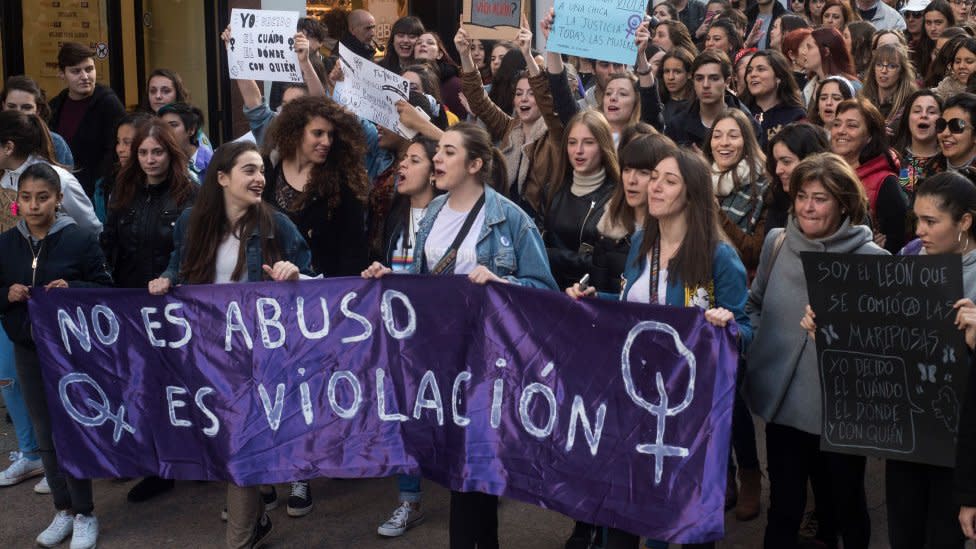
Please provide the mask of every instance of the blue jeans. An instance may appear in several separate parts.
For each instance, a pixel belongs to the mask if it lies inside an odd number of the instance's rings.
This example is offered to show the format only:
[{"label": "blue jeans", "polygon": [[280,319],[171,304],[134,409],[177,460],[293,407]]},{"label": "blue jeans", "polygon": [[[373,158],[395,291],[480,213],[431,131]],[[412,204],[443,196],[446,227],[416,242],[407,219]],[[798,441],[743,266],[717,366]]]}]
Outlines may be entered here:
[{"label": "blue jeans", "polygon": [[40,459],[36,452],[38,448],[30,418],[17,377],[13,348],[13,344],[0,325],[0,390],[14,426],[19,448],[29,459]]},{"label": "blue jeans", "polygon": [[400,474],[397,478],[401,502],[420,503],[422,495],[421,488],[421,477],[417,475],[408,475]]}]

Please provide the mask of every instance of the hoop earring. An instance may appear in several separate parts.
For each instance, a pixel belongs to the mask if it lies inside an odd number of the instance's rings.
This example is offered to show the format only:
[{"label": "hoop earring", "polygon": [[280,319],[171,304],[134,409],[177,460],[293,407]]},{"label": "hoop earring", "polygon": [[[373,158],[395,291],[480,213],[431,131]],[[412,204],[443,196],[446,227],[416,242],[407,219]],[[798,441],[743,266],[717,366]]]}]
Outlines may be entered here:
[{"label": "hoop earring", "polygon": [[969,244],[969,236],[967,233],[966,237],[965,244],[962,244],[962,238],[963,232],[961,231],[958,235],[957,239],[957,243],[961,244],[962,246],[960,251],[963,252],[968,248]]}]

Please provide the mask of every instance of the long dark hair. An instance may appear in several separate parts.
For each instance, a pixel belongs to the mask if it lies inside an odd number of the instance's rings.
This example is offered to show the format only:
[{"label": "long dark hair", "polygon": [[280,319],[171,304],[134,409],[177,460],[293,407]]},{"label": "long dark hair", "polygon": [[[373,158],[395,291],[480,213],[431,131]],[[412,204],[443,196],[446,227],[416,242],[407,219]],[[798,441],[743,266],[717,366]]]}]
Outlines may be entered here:
[{"label": "long dark hair", "polygon": [[44,92],[34,80],[24,75],[19,75],[8,78],[4,84],[3,90],[0,93],[0,103],[5,103],[8,95],[11,91],[21,91],[30,94],[34,97],[36,108],[36,112],[46,123],[50,121],[51,111]]},{"label": "long dark hair", "polygon": [[526,66],[526,61],[520,50],[514,48],[504,55],[498,69],[492,77],[491,89],[488,94],[489,99],[508,115],[512,115],[514,108],[514,94],[517,83],[520,76],[524,77],[524,73]]},{"label": "long dark hair", "polygon": [[115,211],[127,208],[131,203],[135,195],[136,189],[147,185],[147,177],[140,164],[137,157],[138,148],[146,139],[151,138],[158,142],[166,151],[169,158],[169,164],[165,178],[170,184],[169,193],[178,205],[184,204],[193,194],[195,183],[191,180],[187,167],[188,157],[176,140],[167,124],[155,118],[138,128],[131,145],[130,161],[122,166],[117,176],[108,209]]},{"label": "long dark hair", "polygon": [[[706,286],[713,281],[713,258],[714,250],[721,240],[718,224],[718,208],[715,200],[710,169],[699,155],[685,149],[675,149],[664,158],[674,158],[685,183],[685,193],[687,201],[685,212],[687,231],[683,241],[675,254],[668,262],[668,281],[681,280],[686,287]],[[643,261],[659,238],[660,232],[658,220],[647,214],[644,225],[644,235],[637,261]]]},{"label": "long dark hair", "polygon": [[[620,151],[620,163],[622,172],[628,169],[647,170],[652,171],[660,160],[670,155],[678,147],[670,138],[657,133],[639,135],[625,144]],[[610,218],[614,225],[624,226],[630,231],[634,231],[636,221],[633,209],[626,203],[624,184],[618,184],[607,206]]]},{"label": "long dark hair", "polygon": [[246,240],[255,230],[261,239],[261,250],[264,263],[272,265],[281,258],[280,250],[276,247],[274,210],[262,201],[251,207],[232,227],[229,223],[224,200],[224,191],[218,180],[220,174],[229,175],[237,163],[238,157],[247,152],[258,152],[256,145],[249,142],[232,142],[219,147],[214,154],[190,215],[185,241],[186,247],[180,270],[180,279],[191,284],[202,284],[215,282],[217,248],[229,234],[241,240],[236,264],[232,275],[233,280],[240,279],[246,269]]},{"label": "long dark hair", "polygon": [[[757,58],[764,58],[769,64],[776,78],[780,80],[776,90],[777,104],[793,107],[802,107],[802,96],[792,71],[791,65],[784,55],[778,51],[769,49],[756,52],[749,61],[746,70],[747,80],[753,64]],[[756,106],[755,100],[748,91],[748,84],[740,93],[740,99],[753,110]]]},{"label": "long dark hair", "polygon": [[9,141],[14,144],[13,156],[20,158],[26,158],[32,155],[38,156],[49,163],[56,164],[53,145],[47,125],[38,115],[28,115],[22,112],[10,110],[12,111],[0,111],[0,145]]},{"label": "long dark hair", "polygon": [[785,210],[789,210],[790,202],[789,194],[783,189],[784,183],[789,184],[780,180],[776,174],[777,161],[773,153],[774,146],[781,143],[801,160],[809,156],[824,152],[829,152],[829,138],[827,133],[821,126],[817,126],[807,122],[795,122],[787,125],[768,141],[766,152],[766,166],[768,174],[773,181],[771,187],[772,204]]},{"label": "long dark hair", "polygon": [[976,240],[976,171],[972,168],[968,167],[959,172],[949,171],[940,173],[923,180],[916,189],[916,200],[922,196],[930,196],[938,202],[937,206],[939,210],[948,213],[954,222],[960,222],[964,214],[969,214],[974,218],[969,230],[969,237]]},{"label": "long dark hair", "polygon": [[327,204],[326,217],[330,218],[341,204],[340,186],[346,186],[357,200],[365,205],[369,189],[366,172],[362,160],[366,154],[365,137],[357,117],[328,98],[305,96],[294,100],[283,106],[280,113],[271,124],[263,145],[266,157],[276,148],[282,159],[289,159],[295,156],[300,149],[305,133],[305,126],[316,117],[321,117],[333,126],[331,145],[328,155],[323,163],[312,167],[306,189],[296,207],[300,209],[316,198],[324,199]]},{"label": "long dark hair", "polygon": [[[399,219],[406,226],[410,213],[410,198],[395,191],[389,215],[393,219]],[[433,172],[433,158],[436,153],[438,143],[434,140],[418,134],[409,143],[403,150],[404,154],[411,144],[418,144],[422,147],[427,158],[431,165],[431,172]],[[444,192],[431,185],[434,195],[442,194]]]},{"label": "long dark hair", "polygon": [[905,100],[905,109],[895,134],[895,141],[893,146],[899,154],[903,154],[912,143],[912,136],[910,130],[910,115],[914,104],[920,97],[932,97],[938,106],[940,114],[943,110],[943,101],[935,92],[928,88],[924,88],[916,91]]},{"label": "long dark hair", "polygon": [[396,20],[392,26],[387,43],[383,60],[379,64],[389,70],[400,73],[402,60],[396,51],[395,44],[395,36],[398,34],[414,35],[416,37],[425,32],[424,26],[420,19],[414,16],[405,16]]}]

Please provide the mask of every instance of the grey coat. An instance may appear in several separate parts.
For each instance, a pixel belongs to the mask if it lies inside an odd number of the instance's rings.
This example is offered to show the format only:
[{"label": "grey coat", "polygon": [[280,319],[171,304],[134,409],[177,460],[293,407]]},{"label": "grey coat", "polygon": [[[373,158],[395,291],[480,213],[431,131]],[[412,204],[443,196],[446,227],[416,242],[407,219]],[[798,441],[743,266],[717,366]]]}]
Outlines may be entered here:
[{"label": "grey coat", "polygon": [[[815,343],[800,326],[808,301],[807,286],[799,253],[805,251],[882,255],[889,253],[873,243],[871,230],[865,226],[851,226],[847,219],[832,236],[815,240],[807,239],[796,225],[795,219],[791,217],[785,229],[770,230],[765,240],[756,275],[750,290],[746,306],[754,331],[754,339],[749,351],[744,392],[751,411],[766,421],[788,426],[813,434],[820,435],[822,420],[822,395]],[[777,238],[786,230],[786,238],[773,263],[769,264]]]}]

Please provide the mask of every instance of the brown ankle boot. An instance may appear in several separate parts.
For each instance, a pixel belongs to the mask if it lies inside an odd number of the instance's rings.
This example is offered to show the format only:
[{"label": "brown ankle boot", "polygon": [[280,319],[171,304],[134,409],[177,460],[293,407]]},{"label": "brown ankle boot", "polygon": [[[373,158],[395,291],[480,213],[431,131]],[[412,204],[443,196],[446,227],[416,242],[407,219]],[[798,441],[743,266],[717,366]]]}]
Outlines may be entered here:
[{"label": "brown ankle boot", "polygon": [[739,468],[738,475],[740,484],[737,504],[735,510],[736,519],[740,521],[749,521],[758,517],[760,510],[761,480],[761,472],[757,469],[749,469]]}]

